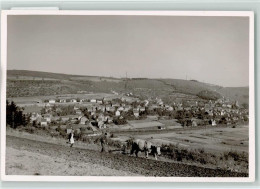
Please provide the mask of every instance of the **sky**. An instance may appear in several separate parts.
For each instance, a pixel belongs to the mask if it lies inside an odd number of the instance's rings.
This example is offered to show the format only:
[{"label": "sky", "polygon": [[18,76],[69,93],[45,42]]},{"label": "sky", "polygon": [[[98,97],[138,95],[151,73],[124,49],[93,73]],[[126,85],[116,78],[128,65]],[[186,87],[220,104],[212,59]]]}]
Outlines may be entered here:
[{"label": "sky", "polygon": [[8,32],[7,65],[8,69],[42,71],[58,73],[100,76],[126,77],[126,71],[128,77],[188,79],[194,79],[203,82],[229,87],[249,86],[249,17],[203,17],[181,16],[20,16],[8,15]]}]

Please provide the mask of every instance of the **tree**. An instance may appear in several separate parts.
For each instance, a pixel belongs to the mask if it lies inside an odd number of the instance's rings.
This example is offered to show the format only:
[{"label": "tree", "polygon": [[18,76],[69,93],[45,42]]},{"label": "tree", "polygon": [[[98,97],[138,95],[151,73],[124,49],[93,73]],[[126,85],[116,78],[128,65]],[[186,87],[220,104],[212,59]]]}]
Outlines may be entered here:
[{"label": "tree", "polygon": [[29,123],[29,116],[27,116],[24,114],[23,113],[23,109],[17,106],[16,105],[13,101],[10,104],[7,100],[6,103],[6,123],[10,125],[12,128],[16,128],[21,125],[25,126],[26,125]]},{"label": "tree", "polygon": [[201,91],[196,95],[199,97],[206,100],[216,100],[222,97],[221,96],[219,93],[218,93],[214,91],[204,90],[202,91]]},{"label": "tree", "polygon": [[247,109],[249,108],[249,105],[247,103],[243,103],[242,106],[242,108]]}]

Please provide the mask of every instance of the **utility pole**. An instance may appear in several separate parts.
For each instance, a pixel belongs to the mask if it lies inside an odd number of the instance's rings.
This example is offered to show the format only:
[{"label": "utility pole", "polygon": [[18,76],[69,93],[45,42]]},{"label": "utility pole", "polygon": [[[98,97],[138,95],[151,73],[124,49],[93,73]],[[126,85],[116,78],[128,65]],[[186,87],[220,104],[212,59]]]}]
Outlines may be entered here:
[{"label": "utility pole", "polygon": [[126,79],[125,84],[125,92],[127,89],[127,84],[128,80],[127,76],[127,72],[126,71],[126,76],[125,81]]}]

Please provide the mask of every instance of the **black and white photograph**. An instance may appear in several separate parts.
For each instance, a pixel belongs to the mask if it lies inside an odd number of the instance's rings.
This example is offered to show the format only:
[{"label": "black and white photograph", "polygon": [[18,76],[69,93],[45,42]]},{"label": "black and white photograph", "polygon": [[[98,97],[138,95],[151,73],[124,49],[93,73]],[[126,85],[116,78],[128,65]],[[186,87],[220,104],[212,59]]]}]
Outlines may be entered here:
[{"label": "black and white photograph", "polygon": [[1,162],[1,175],[5,180],[48,181],[54,180],[97,181],[165,181],[170,182],[195,181],[230,181],[245,182],[254,181],[255,152],[254,111],[253,12],[165,11],[13,11],[2,11],[1,114],[1,153],[4,157]]}]

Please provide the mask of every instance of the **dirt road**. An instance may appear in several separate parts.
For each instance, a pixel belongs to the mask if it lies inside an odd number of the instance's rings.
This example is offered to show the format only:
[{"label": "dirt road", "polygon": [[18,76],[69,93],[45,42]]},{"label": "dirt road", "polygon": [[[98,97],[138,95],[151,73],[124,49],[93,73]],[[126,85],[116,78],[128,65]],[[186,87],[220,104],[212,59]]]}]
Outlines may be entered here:
[{"label": "dirt road", "polygon": [[87,176],[94,175],[105,176],[109,175],[114,176],[166,176],[193,177],[246,177],[249,175],[245,173],[238,173],[222,170],[205,168],[189,165],[167,162],[157,161],[149,159],[135,157],[121,154],[103,153],[96,151],[87,149],[73,148],[61,145],[42,142],[20,138],[12,136],[7,136],[7,155],[6,162],[7,160],[6,168],[7,174],[16,175],[25,174],[56,175],[83,175]]}]

